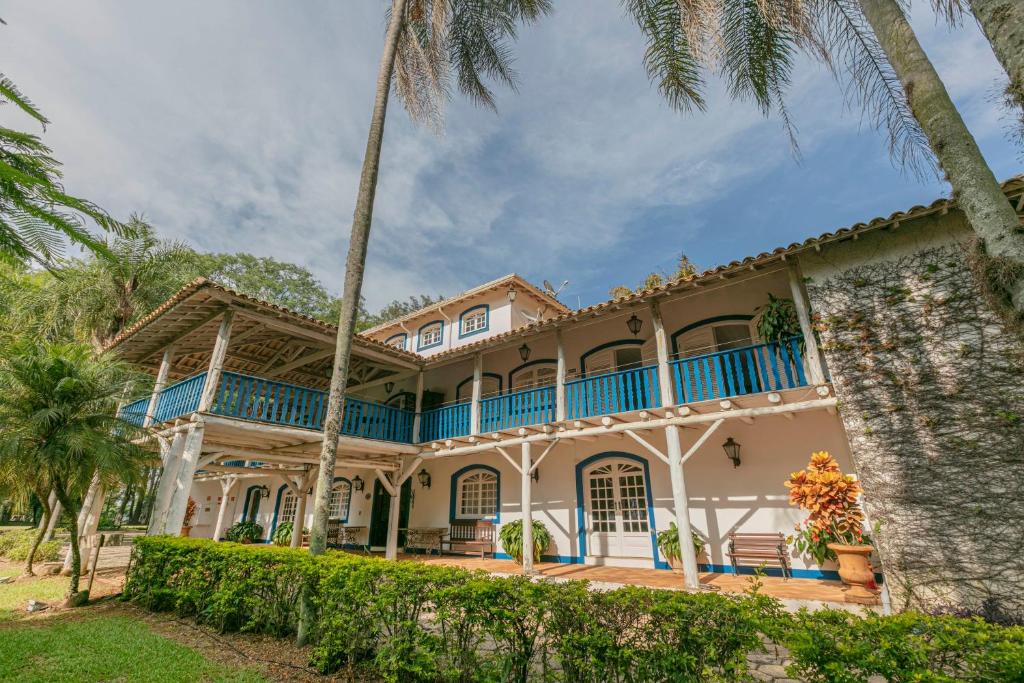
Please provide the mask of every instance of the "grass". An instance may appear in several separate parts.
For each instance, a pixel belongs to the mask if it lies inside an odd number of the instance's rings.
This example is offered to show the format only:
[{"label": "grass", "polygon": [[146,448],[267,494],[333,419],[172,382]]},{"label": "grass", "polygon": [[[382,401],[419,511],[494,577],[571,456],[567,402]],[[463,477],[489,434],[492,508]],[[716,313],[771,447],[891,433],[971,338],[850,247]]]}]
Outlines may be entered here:
[{"label": "grass", "polygon": [[167,681],[211,681],[239,683],[254,683],[266,680],[254,670],[230,668],[210,661],[196,651],[156,634],[146,625],[136,620],[121,616],[93,616],[76,619],[58,618],[50,620],[40,620],[14,628],[8,626],[0,630],[0,680],[21,683],[116,681],[160,682]]},{"label": "grass", "polygon": [[[29,599],[35,599],[50,604],[61,602],[65,599],[69,583],[69,578],[61,576],[43,576],[35,579],[18,581],[6,584],[0,584],[0,623],[17,619],[25,614],[24,610]],[[12,568],[0,569],[0,575],[11,575],[16,576],[20,574],[20,570]]]}]

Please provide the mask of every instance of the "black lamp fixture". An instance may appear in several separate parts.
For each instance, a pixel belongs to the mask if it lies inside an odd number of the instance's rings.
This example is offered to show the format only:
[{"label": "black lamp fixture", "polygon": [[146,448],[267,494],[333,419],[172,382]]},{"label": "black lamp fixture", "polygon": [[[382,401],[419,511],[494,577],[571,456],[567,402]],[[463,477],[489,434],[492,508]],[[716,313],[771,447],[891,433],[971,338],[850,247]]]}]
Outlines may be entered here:
[{"label": "black lamp fixture", "polygon": [[643,321],[636,316],[635,312],[626,322],[627,327],[634,336],[638,335],[643,325]]},{"label": "black lamp fixture", "polygon": [[528,360],[531,354],[531,348],[524,342],[522,346],[518,348],[521,359],[525,362]]},{"label": "black lamp fixture", "polygon": [[741,463],[740,453],[741,445],[734,441],[732,437],[728,437],[726,441],[722,445],[723,448],[727,456],[733,463],[734,468],[739,466]]},{"label": "black lamp fixture", "polygon": [[431,477],[424,467],[417,475],[417,478],[420,484],[424,488],[430,488],[431,484]]},{"label": "black lamp fixture", "polygon": [[507,291],[507,297],[510,303],[515,301],[517,296],[517,291],[514,285],[510,285]]},{"label": "black lamp fixture", "polygon": [[263,498],[269,498],[270,494],[269,488],[265,485],[261,485],[257,490],[257,493]]},{"label": "black lamp fixture", "polygon": [[534,482],[539,482],[539,467],[533,467],[531,475],[530,474],[531,478]]},{"label": "black lamp fixture", "polygon": [[384,384],[385,391],[389,396],[393,391],[395,386],[394,382],[389,381]]},{"label": "black lamp fixture", "polygon": [[364,481],[359,475],[355,475],[351,481],[351,484],[353,491],[359,492],[364,489]]}]

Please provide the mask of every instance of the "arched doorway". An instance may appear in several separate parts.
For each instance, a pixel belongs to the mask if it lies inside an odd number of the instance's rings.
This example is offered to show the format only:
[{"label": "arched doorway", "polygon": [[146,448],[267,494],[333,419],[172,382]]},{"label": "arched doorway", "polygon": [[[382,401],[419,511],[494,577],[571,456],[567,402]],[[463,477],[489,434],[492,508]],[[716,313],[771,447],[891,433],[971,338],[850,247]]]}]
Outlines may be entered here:
[{"label": "arched doorway", "polygon": [[653,516],[653,506],[647,462],[641,457],[626,453],[610,452],[593,456],[576,465],[579,535],[581,554],[594,558],[616,558],[643,559],[659,564],[655,538],[656,531]]}]

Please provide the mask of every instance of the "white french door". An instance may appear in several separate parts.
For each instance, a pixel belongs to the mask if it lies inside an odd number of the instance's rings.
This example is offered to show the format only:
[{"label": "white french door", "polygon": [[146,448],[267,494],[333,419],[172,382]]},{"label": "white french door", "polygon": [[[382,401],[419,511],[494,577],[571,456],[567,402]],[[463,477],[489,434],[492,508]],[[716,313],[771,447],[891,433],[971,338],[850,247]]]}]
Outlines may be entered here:
[{"label": "white french door", "polygon": [[588,542],[587,555],[603,557],[651,557],[650,522],[648,518],[647,495],[643,470],[640,465],[624,460],[611,460],[601,462],[585,472],[585,502]]}]

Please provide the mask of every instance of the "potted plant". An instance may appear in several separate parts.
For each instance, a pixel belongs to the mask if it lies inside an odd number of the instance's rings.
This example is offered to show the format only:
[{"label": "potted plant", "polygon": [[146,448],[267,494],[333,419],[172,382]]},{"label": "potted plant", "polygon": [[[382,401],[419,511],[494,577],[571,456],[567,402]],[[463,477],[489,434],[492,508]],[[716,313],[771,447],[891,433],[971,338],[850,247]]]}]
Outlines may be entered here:
[{"label": "potted plant", "polygon": [[870,539],[863,531],[864,515],[858,500],[863,488],[852,475],[843,474],[835,460],[827,451],[813,453],[808,468],[792,473],[785,483],[790,492],[790,503],[810,512],[808,519],[798,527],[793,543],[799,551],[810,554],[820,563],[830,559],[838,561],[840,577],[849,587],[846,593],[846,601],[872,604],[876,603],[874,573],[870,563],[871,546]]},{"label": "potted plant", "polygon": [[[523,558],[523,529],[522,520],[516,520],[500,526],[499,538],[503,548],[517,563],[522,564]],[[534,520],[532,524],[534,561],[540,562],[542,553],[549,545],[551,541],[551,536],[544,523]]]},{"label": "potted plant", "polygon": [[226,531],[225,537],[228,541],[246,544],[252,543],[262,538],[263,530],[262,526],[253,521],[242,521],[235,524]]},{"label": "potted plant", "polygon": [[191,524],[197,512],[197,504],[193,498],[189,497],[187,503],[183,523],[180,534],[182,537],[186,537],[190,536],[192,527]]},{"label": "potted plant", "polygon": [[[662,531],[657,534],[657,540],[658,546],[668,562],[672,570],[677,573],[682,572],[681,550],[679,543],[679,531],[675,522],[671,522],[669,529]],[[695,532],[691,530],[691,537],[694,548],[695,554],[699,556],[703,550],[705,545],[703,539]]]},{"label": "potted plant", "polygon": [[[273,535],[273,544],[279,546],[290,546],[294,527],[293,522],[282,522],[276,529]],[[308,529],[303,528],[303,534],[309,534]]]}]

